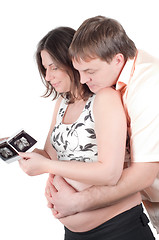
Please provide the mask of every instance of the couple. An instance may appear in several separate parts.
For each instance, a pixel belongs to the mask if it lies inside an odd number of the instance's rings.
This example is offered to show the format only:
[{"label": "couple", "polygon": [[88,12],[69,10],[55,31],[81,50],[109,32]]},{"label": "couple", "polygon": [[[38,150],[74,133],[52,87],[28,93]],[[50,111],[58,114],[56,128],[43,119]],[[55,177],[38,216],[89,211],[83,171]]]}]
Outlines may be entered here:
[{"label": "couple", "polygon": [[[142,51],[137,50],[133,41],[129,39],[121,25],[117,21],[101,16],[87,19],[76,32],[72,29],[65,27],[57,28],[50,32],[39,42],[36,55],[39,71],[46,88],[45,96],[53,95],[57,99],[50,129],[45,145],[44,150],[35,149],[33,153],[19,153],[21,157],[19,161],[21,167],[28,175],[36,175],[46,173],[50,173],[46,188],[46,195],[53,213],[65,225],[65,240],[96,239],[102,240],[131,239],[155,239],[148,225],[148,219],[142,210],[140,190],[142,193],[142,197],[155,227],[158,227],[156,212],[159,195],[157,191],[157,176],[159,169],[158,163],[159,147],[159,130],[158,126],[159,118],[158,102],[159,76],[159,61]],[[131,153],[131,162],[124,163],[124,158],[129,161],[129,157],[125,149],[130,143]],[[126,143],[127,130],[129,135]]]}]

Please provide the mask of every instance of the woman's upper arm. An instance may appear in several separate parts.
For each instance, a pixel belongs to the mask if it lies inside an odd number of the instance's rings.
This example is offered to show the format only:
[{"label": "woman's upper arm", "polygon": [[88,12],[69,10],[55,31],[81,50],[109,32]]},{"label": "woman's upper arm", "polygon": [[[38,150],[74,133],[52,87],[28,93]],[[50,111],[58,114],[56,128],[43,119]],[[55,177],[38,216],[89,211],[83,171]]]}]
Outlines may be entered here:
[{"label": "woman's upper arm", "polygon": [[56,119],[59,107],[62,99],[60,97],[56,102],[54,109],[52,120],[49,132],[48,133],[44,148],[44,149],[50,157],[51,159],[55,160],[57,159],[57,155],[55,150],[51,144],[50,140],[53,129],[56,123]]},{"label": "woman's upper arm", "polygon": [[125,153],[126,138],[127,128],[126,118],[125,114],[121,100],[120,94],[115,90],[111,88],[106,88],[98,92],[94,104],[95,131],[97,139],[98,153],[98,161],[104,163],[105,168],[109,168],[109,172],[112,177],[112,182],[116,184],[120,177],[123,169],[123,165],[124,161]]}]

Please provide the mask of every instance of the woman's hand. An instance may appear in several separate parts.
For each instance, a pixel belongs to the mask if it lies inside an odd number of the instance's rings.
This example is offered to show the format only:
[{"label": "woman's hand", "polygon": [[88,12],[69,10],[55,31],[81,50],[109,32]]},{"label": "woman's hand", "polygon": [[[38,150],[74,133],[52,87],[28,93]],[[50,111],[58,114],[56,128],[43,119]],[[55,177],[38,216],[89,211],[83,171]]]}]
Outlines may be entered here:
[{"label": "woman's hand", "polygon": [[1,137],[0,142],[8,139],[8,137],[4,137],[6,138],[2,138]]},{"label": "woman's hand", "polygon": [[50,160],[43,156],[37,153],[32,152],[30,153],[23,153],[19,152],[19,156],[22,158],[19,161],[20,166],[25,173],[31,176],[39,175],[45,173],[47,173],[47,164],[48,164]]}]

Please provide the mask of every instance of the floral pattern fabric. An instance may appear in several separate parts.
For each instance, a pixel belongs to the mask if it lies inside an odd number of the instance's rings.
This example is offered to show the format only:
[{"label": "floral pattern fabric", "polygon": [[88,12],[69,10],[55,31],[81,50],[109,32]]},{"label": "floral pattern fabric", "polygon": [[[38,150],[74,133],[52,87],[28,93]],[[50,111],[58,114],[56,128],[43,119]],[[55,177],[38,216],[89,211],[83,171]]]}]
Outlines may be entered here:
[{"label": "floral pattern fabric", "polygon": [[57,116],[56,124],[52,132],[51,137],[51,143],[57,152],[58,158],[60,160],[73,160],[86,162],[90,162],[97,161],[97,147],[95,130],[95,126],[93,112],[93,103],[95,98],[95,94],[88,99],[84,108],[78,119],[74,123],[70,124],[64,124],[63,122],[63,118],[66,111],[68,105],[66,99],[63,99],[60,106]]}]

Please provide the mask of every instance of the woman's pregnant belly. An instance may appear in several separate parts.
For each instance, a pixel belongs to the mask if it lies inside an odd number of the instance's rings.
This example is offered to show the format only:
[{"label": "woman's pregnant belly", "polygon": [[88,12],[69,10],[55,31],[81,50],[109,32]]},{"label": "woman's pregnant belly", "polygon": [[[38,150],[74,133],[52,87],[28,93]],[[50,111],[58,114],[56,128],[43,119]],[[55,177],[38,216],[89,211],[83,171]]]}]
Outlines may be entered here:
[{"label": "woman's pregnant belly", "polygon": [[[139,193],[135,194],[130,197],[126,198],[119,202],[111,206],[104,208],[86,212],[77,213],[73,215],[59,219],[62,224],[72,231],[77,232],[81,232],[88,231],[96,227],[112,218],[117,215],[141,203],[141,197]],[[89,186],[69,179],[65,179],[68,183],[74,187],[77,191],[81,191],[89,187]],[[54,178],[54,185],[58,190],[58,180],[62,177],[56,176]]]}]

